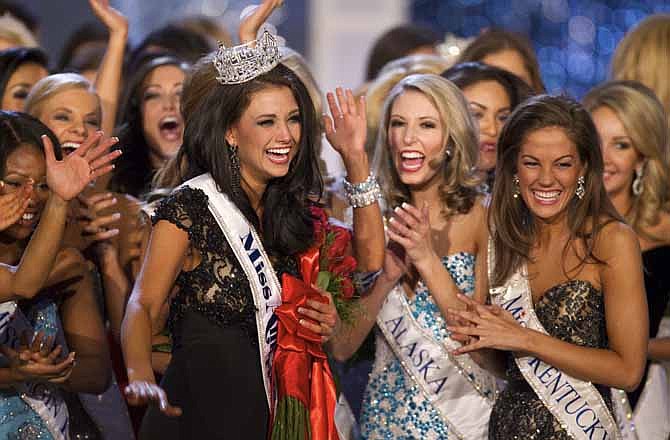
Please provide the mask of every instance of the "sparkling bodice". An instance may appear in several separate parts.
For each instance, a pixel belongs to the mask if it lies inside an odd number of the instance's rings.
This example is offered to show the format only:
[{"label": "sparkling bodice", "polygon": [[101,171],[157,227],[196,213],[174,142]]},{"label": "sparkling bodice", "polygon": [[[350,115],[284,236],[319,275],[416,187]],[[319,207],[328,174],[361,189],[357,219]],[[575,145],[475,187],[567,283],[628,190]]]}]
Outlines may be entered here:
[{"label": "sparkling bodice", "polygon": [[[594,348],[604,348],[608,346],[605,322],[605,312],[602,294],[589,281],[573,280],[556,285],[547,290],[534,307],[538,319],[548,333],[552,336],[577,345]],[[489,433],[489,439],[494,440],[534,439],[541,440],[569,440],[568,435],[526,382],[510,353],[507,366],[508,386],[499,396],[492,411]],[[611,407],[608,388],[597,387],[607,405]]]},{"label": "sparkling bodice", "polygon": [[[411,378],[407,376],[402,366],[380,331],[376,330],[376,350],[374,366],[365,392],[361,417],[361,431],[364,438],[373,439],[446,439],[451,437],[448,427],[437,412],[414,384]],[[409,302],[411,312],[418,323],[431,331],[436,340],[443,341],[448,335],[445,322],[430,293],[423,282],[419,282],[415,290],[415,295]],[[461,252],[443,257],[442,262],[449,272],[458,288],[465,294],[471,296],[474,292],[474,273],[475,257],[470,253]]]}]

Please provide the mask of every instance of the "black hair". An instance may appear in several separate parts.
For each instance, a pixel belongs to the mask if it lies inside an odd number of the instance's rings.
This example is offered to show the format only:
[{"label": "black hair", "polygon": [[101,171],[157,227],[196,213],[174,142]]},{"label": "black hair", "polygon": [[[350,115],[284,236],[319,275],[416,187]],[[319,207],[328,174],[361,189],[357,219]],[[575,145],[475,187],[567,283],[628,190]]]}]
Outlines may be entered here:
[{"label": "black hair", "polygon": [[119,126],[117,134],[119,141],[119,148],[123,148],[124,154],[115,161],[115,169],[110,181],[110,189],[122,193],[126,193],[138,197],[148,190],[155,170],[153,168],[150,161],[150,148],[145,138],[142,121],[141,106],[141,89],[144,79],[155,69],[162,66],[171,65],[179,67],[185,71],[189,68],[184,62],[174,57],[154,54],[145,57],[143,62],[126,82],[126,88],[119,106],[118,120]]},{"label": "black hair", "polygon": [[154,54],[159,53],[165,55],[171,55],[190,64],[194,63],[203,56],[215,49],[210,43],[207,38],[198,33],[176,25],[167,25],[156,30],[147,35],[134,50],[130,54],[126,69],[130,74],[141,64],[144,57],[148,54]]},{"label": "black hair", "polygon": [[441,76],[449,80],[462,90],[480,82],[489,81],[493,81],[499,84],[505,91],[510,102],[510,110],[514,110],[518,105],[530,97],[534,95],[532,88],[521,79],[515,75],[505,70],[478,62],[466,62],[455,65],[443,72]]},{"label": "black hair", "polygon": [[[264,244],[272,255],[293,255],[307,249],[313,242],[313,219],[309,209],[312,200],[319,199],[324,186],[319,171],[316,153],[320,140],[320,127],[313,103],[305,86],[291,70],[280,64],[268,72],[241,84],[219,84],[216,79],[217,73],[210,56],[202,59],[193,69],[185,84],[182,100],[182,112],[185,122],[184,141],[176,159],[178,164],[185,158],[185,168],[182,181],[204,173],[210,173],[221,191],[229,196],[246,217],[262,234]],[[269,180],[261,201],[263,208],[262,224],[244,191],[236,188],[226,135],[231,126],[239,120],[256,93],[267,87],[289,87],[300,109],[301,135],[297,152],[291,163],[287,175]]]},{"label": "black hair", "polygon": [[35,63],[40,65],[47,69],[48,63],[48,57],[41,49],[35,48],[29,48],[19,47],[17,48],[10,48],[0,52],[0,99],[4,94],[8,83],[11,77],[20,66],[25,63]]},{"label": "black hair", "polygon": [[62,155],[59,141],[54,134],[49,128],[36,118],[25,113],[9,111],[0,111],[0,177],[4,177],[6,170],[6,161],[10,154],[22,145],[30,145],[44,152],[44,147],[41,138],[42,135],[47,135],[54,147],[54,151],[55,155],[58,160],[62,159]]},{"label": "black hair", "polygon": [[389,62],[408,55],[414,50],[420,47],[427,46],[434,46],[441,40],[440,36],[436,32],[429,28],[415,25],[401,25],[388,30],[377,39],[369,55],[366,73],[366,82],[376,78],[383,66]]},{"label": "black hair", "polygon": [[96,22],[89,22],[81,25],[75,31],[71,33],[64,46],[61,52],[57,67],[58,71],[77,71],[86,70],[92,67],[81,68],[79,65],[72,65],[77,60],[78,52],[85,44],[94,42],[95,43],[102,42],[106,48],[108,37],[108,31],[100,24]]}]

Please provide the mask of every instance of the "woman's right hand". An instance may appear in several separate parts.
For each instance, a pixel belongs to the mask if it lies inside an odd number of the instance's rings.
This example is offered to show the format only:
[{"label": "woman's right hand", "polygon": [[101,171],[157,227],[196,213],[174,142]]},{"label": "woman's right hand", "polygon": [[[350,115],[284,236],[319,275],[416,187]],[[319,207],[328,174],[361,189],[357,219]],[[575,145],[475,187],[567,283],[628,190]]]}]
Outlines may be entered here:
[{"label": "woman's right hand", "polygon": [[159,386],[152,382],[140,380],[133,380],[125,389],[125,393],[127,400],[130,405],[137,406],[151,404],[156,404],[160,407],[161,412],[170,417],[176,417],[181,415],[182,411],[180,407],[170,405],[165,391]]},{"label": "woman's right hand", "polygon": [[33,181],[29,180],[21,187],[19,191],[12,191],[5,194],[5,185],[4,181],[0,180],[0,232],[17,222],[22,217],[30,202],[30,198],[33,188]]},{"label": "woman's right hand", "polygon": [[30,345],[22,345],[15,350],[8,346],[0,346],[0,351],[9,361],[9,367],[16,382],[45,382],[61,384],[67,381],[75,364],[75,353],[72,352],[62,360],[58,361],[63,349],[60,345],[52,348],[54,338],[48,338],[41,331],[34,338]]},{"label": "woman's right hand", "polygon": [[248,14],[243,18],[238,31],[239,40],[241,44],[256,40],[258,32],[261,27],[267,20],[274,10],[275,10],[282,6],[284,2],[283,0],[264,0],[260,5],[256,6],[252,13]]}]

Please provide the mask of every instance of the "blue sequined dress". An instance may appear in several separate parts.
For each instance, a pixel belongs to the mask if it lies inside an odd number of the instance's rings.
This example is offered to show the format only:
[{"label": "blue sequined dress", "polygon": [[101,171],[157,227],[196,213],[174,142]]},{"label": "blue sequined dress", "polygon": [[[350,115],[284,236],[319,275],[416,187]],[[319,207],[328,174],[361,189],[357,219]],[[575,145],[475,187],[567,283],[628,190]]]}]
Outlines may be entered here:
[{"label": "blue sequined dress", "polygon": [[[49,440],[53,438],[44,422],[40,417],[17,393],[13,388],[0,389],[0,439],[17,440],[32,439]],[[56,336],[57,340],[63,340],[62,329],[57,305],[53,300],[46,299],[40,301],[29,309],[24,312],[35,333],[42,331],[47,336]],[[3,332],[1,343],[12,337],[11,332]],[[58,389],[54,387],[50,392],[58,394]],[[6,366],[6,361],[3,357],[3,366]]]},{"label": "blue sequined dress", "polygon": [[[367,439],[444,439],[455,438],[441,417],[407,375],[400,362],[396,357],[381,332],[376,328],[376,351],[374,364],[364,396],[361,418],[361,428],[362,436]],[[419,282],[415,291],[415,295],[409,302],[413,317],[426,328],[430,329],[437,341],[443,341],[447,335],[446,324],[441,313],[423,282]],[[471,296],[474,292],[474,274],[475,256],[468,253],[460,252],[442,258],[442,260],[459,289],[465,294]]]}]

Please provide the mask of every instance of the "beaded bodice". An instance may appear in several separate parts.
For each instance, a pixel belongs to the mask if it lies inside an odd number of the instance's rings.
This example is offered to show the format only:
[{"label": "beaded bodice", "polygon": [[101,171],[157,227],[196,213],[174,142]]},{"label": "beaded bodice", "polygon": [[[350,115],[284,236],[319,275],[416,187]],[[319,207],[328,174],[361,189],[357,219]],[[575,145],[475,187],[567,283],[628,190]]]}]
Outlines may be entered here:
[{"label": "beaded bodice", "polygon": [[[377,329],[376,336],[376,350],[375,361],[365,393],[361,418],[361,431],[364,438],[377,439],[450,439],[449,429],[440,416],[414,384],[411,378],[407,376],[406,372],[381,333]],[[422,326],[430,330],[436,340],[443,341],[448,335],[445,322],[430,293],[423,282],[419,282],[415,290],[415,295],[409,302],[412,315]],[[470,253],[460,252],[442,258],[442,262],[449,272],[458,288],[465,294],[470,295],[474,294],[474,273],[475,257]]]}]

